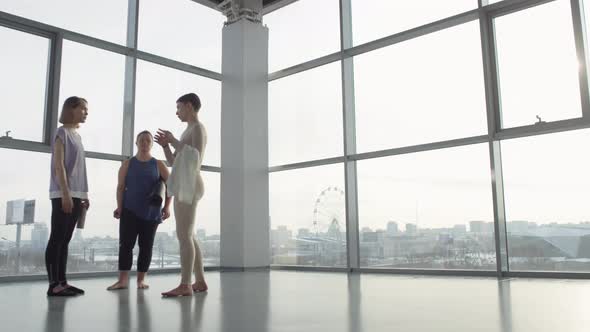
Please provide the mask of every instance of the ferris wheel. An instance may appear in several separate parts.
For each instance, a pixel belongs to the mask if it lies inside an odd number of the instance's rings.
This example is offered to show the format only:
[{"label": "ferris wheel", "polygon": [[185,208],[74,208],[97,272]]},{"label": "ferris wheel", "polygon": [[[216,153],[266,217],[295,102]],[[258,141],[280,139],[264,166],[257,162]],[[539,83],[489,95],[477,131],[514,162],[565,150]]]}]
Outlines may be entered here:
[{"label": "ferris wheel", "polygon": [[342,236],[342,231],[345,227],[346,220],[345,193],[342,189],[332,186],[321,191],[315,201],[313,217],[312,230],[315,236],[323,236],[334,239],[340,240]]}]

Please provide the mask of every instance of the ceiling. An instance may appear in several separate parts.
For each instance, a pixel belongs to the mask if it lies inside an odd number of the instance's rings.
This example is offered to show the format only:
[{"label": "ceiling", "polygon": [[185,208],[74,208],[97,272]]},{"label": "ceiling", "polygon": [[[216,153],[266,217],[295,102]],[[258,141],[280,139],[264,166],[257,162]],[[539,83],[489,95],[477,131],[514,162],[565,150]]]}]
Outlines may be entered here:
[{"label": "ceiling", "polygon": [[[267,14],[273,11],[283,7],[298,0],[263,0],[263,14]],[[192,0],[201,4],[214,9],[224,0]]]}]

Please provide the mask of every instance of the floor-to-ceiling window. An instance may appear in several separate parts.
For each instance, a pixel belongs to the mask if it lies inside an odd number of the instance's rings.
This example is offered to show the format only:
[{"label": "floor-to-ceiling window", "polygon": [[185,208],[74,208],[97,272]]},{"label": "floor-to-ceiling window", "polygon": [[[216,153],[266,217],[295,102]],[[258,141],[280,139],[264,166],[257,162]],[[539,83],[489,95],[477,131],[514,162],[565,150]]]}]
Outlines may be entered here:
[{"label": "floor-to-ceiling window", "polygon": [[[51,210],[48,189],[49,184],[51,131],[57,126],[57,115],[64,100],[74,95],[86,98],[89,104],[88,120],[79,130],[86,150],[91,205],[84,229],[76,230],[70,246],[68,272],[116,271],[117,267],[118,233],[118,220],[113,218],[117,173],[122,161],[135,152],[133,139],[125,139],[143,130],[170,129],[178,138],[184,128],[176,116],[176,99],[183,94],[195,91],[202,100],[200,119],[209,131],[210,143],[207,147],[203,170],[207,193],[200,204],[195,233],[201,244],[206,266],[219,266],[220,115],[221,105],[221,30],[225,19],[221,13],[191,1],[119,1],[113,0],[91,3],[68,0],[47,2],[30,0],[0,3],[0,42],[3,46],[0,55],[0,152],[2,180],[0,195],[0,276],[45,273],[44,252],[50,229]],[[151,268],[179,267],[179,255],[173,216],[158,227]],[[163,159],[159,146],[155,145],[152,152],[156,158]],[[125,132],[131,123],[134,133]],[[20,227],[13,223],[24,222]]]},{"label": "floor-to-ceiling window", "polygon": [[[263,17],[271,32],[269,106],[270,195],[273,263],[277,265],[354,266],[354,262],[343,262],[353,250],[358,253],[360,268],[497,271],[500,258],[503,271],[587,272],[590,268],[590,211],[585,203],[587,187],[586,128],[590,127],[585,36],[587,11],[583,10],[584,1],[478,1],[474,0],[434,1],[397,1],[337,0],[321,2],[301,0]],[[357,224],[358,245],[346,243],[347,226]],[[346,198],[345,188],[354,188],[353,197]],[[321,213],[322,201],[332,201]],[[309,23],[322,17],[322,25]],[[317,216],[328,215],[321,224]]]}]

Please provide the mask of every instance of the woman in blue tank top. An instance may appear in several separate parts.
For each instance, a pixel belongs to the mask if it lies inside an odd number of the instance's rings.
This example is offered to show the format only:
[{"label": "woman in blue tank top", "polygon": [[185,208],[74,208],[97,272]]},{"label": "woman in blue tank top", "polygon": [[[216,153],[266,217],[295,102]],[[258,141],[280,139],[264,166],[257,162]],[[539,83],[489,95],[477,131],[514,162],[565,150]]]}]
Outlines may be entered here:
[{"label": "woman in blue tank top", "polygon": [[142,131],[136,136],[137,154],[133,157],[123,162],[118,175],[117,198],[117,208],[114,212],[114,217],[120,219],[119,228],[119,280],[107,288],[109,290],[128,289],[128,279],[133,260],[133,249],[137,240],[139,244],[139,253],[137,261],[137,289],[147,289],[148,285],[144,281],[151,262],[153,244],[156,231],[159,224],[170,216],[169,206],[171,199],[166,197],[163,208],[150,203],[150,195],[161,177],[165,182],[170,174],[164,163],[152,157],[150,152],[153,144],[152,134],[148,131]]}]

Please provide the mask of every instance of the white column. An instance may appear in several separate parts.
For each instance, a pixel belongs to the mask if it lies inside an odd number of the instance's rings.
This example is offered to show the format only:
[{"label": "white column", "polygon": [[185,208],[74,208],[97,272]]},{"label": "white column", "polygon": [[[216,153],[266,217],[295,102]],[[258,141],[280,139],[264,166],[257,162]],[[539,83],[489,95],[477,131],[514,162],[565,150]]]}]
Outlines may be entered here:
[{"label": "white column", "polygon": [[221,139],[221,267],[244,269],[249,268],[268,267],[270,263],[268,160],[268,29],[261,24],[244,18],[223,28]]}]

